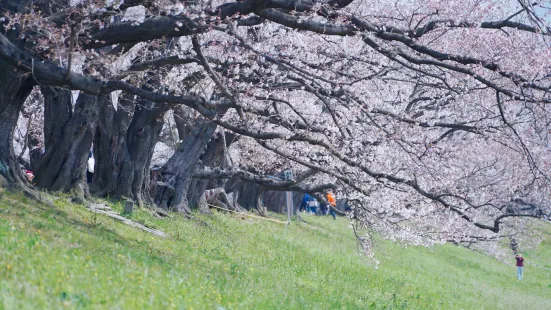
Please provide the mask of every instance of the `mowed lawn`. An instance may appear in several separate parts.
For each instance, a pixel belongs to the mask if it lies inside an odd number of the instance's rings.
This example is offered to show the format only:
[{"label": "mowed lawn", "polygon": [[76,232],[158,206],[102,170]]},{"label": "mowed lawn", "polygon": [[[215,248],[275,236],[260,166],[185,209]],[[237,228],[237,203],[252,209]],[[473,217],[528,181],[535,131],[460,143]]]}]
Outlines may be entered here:
[{"label": "mowed lawn", "polygon": [[[525,309],[551,309],[551,235],[533,252],[526,252],[525,281],[516,281],[513,260],[507,265],[485,255],[452,245],[438,246],[432,249],[420,247],[404,247],[385,241],[376,241],[376,255],[381,264],[375,269],[370,259],[361,256],[348,219],[340,218],[303,216],[308,223],[295,222],[290,226],[259,220],[246,220],[219,213],[208,216],[195,215],[194,221],[180,217],[157,219],[142,209],[129,216],[133,220],[166,232],[171,237],[163,239],[120,223],[104,216],[92,214],[82,206],[69,204],[64,197],[53,198],[56,206],[39,205],[18,195],[6,193],[0,199],[0,309],[58,309],[62,308],[125,309]],[[115,209],[121,211],[123,206],[110,204]]]}]

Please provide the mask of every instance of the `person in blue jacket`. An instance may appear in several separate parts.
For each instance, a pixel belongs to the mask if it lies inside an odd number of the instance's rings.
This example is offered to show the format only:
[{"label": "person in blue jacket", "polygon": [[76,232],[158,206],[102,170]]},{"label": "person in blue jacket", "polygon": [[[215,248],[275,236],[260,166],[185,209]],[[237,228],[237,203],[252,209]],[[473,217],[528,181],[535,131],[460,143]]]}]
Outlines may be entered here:
[{"label": "person in blue jacket", "polygon": [[299,209],[301,213],[302,212],[306,210],[308,210],[308,203],[310,196],[308,193],[305,193],[303,196]]}]

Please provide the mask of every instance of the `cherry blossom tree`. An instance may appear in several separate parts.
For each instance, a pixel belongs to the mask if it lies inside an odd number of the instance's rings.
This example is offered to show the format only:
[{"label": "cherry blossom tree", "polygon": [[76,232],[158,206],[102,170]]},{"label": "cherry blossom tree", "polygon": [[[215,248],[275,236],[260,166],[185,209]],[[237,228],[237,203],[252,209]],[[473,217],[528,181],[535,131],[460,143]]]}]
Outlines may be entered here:
[{"label": "cherry blossom tree", "polygon": [[[199,178],[238,178],[271,189],[318,193],[327,188],[339,188],[338,195],[347,197],[354,208],[350,215],[361,227],[369,227],[389,238],[422,244],[445,241],[466,242],[495,238],[521,218],[547,218],[551,211],[549,200],[549,115],[550,90],[549,1],[441,0],[385,1],[309,0],[179,1],[4,1],[0,1],[3,18],[0,52],[0,174],[16,187],[32,192],[19,172],[12,144],[14,129],[22,106],[33,87],[40,84],[44,100],[44,120],[46,151],[37,174],[37,185],[43,189],[88,192],[82,177],[88,152],[93,142],[97,163],[92,191],[99,195],[126,196],[170,210],[189,210]],[[178,118],[180,146],[162,168],[155,192],[150,193],[149,166],[165,116],[171,109]],[[284,181],[267,178],[266,173],[275,169],[294,169],[298,177]],[[239,136],[239,142],[207,145],[218,130],[218,140],[227,133]],[[76,90],[81,92],[73,108],[68,95]],[[205,160],[205,149],[219,153]]]}]

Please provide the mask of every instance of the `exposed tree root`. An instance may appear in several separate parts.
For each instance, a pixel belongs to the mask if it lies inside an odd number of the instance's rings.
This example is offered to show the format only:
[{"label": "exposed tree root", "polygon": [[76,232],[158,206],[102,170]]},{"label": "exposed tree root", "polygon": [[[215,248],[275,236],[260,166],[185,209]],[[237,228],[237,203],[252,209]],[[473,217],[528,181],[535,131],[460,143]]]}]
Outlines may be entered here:
[{"label": "exposed tree root", "polygon": [[123,223],[132,227],[140,229],[153,234],[165,238],[169,236],[162,231],[147,227],[122,216],[115,212],[111,210],[108,206],[100,204],[90,204],[87,208],[92,212],[105,215],[120,221]]},{"label": "exposed tree root", "polygon": [[289,224],[286,222],[271,218],[255,215],[247,213],[240,212],[223,208],[213,205],[208,204],[208,206],[219,210],[234,214],[236,214],[239,216],[264,220],[280,224]]}]

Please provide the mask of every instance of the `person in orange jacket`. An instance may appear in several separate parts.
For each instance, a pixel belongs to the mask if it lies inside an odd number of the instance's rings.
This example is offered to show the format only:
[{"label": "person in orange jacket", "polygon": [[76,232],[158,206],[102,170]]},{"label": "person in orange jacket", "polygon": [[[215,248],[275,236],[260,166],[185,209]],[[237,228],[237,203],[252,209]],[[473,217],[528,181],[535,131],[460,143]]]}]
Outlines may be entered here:
[{"label": "person in orange jacket", "polygon": [[333,217],[334,220],[336,220],[336,215],[332,208],[335,208],[336,206],[336,200],[332,190],[328,190],[326,194],[326,198],[329,203],[330,206],[329,207],[330,212]]}]

